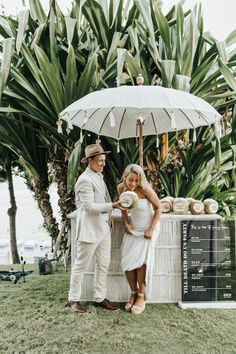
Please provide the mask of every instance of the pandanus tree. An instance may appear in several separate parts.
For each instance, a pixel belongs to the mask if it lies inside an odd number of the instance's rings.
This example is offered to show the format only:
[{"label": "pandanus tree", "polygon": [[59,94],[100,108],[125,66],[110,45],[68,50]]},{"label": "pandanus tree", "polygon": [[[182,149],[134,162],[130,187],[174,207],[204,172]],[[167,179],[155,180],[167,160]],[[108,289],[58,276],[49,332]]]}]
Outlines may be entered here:
[{"label": "pandanus tree", "polygon": [[[70,145],[78,140],[78,132],[72,132],[68,138],[58,133],[56,125],[58,113],[76,98],[81,96],[88,92],[93,81],[93,75],[96,70],[97,60],[96,54],[83,57],[77,44],[74,49],[71,43],[73,29],[75,25],[75,19],[67,21],[58,9],[55,1],[51,3],[51,7],[47,17],[44,12],[39,1],[30,1],[30,12],[26,11],[20,14],[18,22],[10,18],[6,19],[2,18],[1,34],[8,38],[4,41],[10,45],[5,45],[4,55],[7,55],[7,47],[15,48],[12,57],[7,84],[2,93],[6,107],[10,101],[11,109],[15,108],[14,117],[15,123],[19,130],[32,130],[31,141],[27,135],[19,135],[19,139],[25,137],[25,145],[18,148],[18,153],[22,156],[22,162],[26,161],[25,168],[28,172],[31,168],[37,173],[31,173],[34,177],[32,184],[36,199],[40,200],[42,194],[48,186],[47,171],[49,167],[54,180],[58,185],[59,203],[63,220],[68,213],[74,209],[73,194],[67,192],[66,178],[67,174],[67,156],[70,150]],[[44,202],[50,200],[44,196],[41,211],[43,212],[45,208]],[[79,40],[81,48],[87,53],[86,46]],[[37,155],[40,150],[43,156]],[[9,117],[5,116],[8,120],[10,125]],[[26,148],[23,152],[21,148]]]}]

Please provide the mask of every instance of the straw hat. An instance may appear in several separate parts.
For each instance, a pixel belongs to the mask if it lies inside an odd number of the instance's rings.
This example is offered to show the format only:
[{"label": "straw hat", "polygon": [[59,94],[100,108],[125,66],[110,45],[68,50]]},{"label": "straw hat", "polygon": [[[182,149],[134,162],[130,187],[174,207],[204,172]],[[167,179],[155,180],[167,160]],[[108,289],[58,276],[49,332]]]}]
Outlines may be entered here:
[{"label": "straw hat", "polygon": [[103,154],[108,154],[112,151],[104,151],[101,145],[97,144],[90,144],[92,145],[88,145],[85,149],[85,156],[81,161],[81,163],[86,163],[88,158],[98,155]]}]

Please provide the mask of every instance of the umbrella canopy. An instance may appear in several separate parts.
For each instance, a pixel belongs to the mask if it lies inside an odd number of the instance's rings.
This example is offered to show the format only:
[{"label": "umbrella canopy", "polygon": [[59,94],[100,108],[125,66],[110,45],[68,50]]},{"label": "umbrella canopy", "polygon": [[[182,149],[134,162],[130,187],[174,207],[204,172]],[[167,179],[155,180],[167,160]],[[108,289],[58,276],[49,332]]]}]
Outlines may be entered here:
[{"label": "umbrella canopy", "polygon": [[99,135],[110,137],[118,140],[137,136],[137,125],[139,129],[140,136],[157,135],[168,132],[190,128],[192,129],[201,126],[209,125],[220,120],[221,116],[212,106],[202,99],[189,93],[173,89],[165,88],[158,86],[143,86],[123,86],[114,88],[110,88],[90,93],[72,104],[60,113],[59,117],[67,122],[69,127],[73,124],[83,129]]}]

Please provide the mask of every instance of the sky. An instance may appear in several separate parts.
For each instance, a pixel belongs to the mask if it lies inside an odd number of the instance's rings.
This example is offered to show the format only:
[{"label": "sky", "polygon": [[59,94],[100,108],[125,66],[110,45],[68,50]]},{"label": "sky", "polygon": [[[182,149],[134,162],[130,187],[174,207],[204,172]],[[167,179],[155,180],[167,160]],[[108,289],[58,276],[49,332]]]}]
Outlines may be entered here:
[{"label": "sky", "polygon": [[[217,39],[221,41],[225,39],[232,31],[236,29],[235,9],[235,5],[236,1],[234,0],[204,0],[200,1],[194,0],[186,0],[184,4],[184,8],[187,9],[194,8],[195,4],[201,2],[203,11],[204,27],[205,31],[210,31]],[[163,0],[163,11],[164,13],[174,5],[180,1],[168,0]]]},{"label": "sky", "polygon": [[[204,21],[204,29],[210,31],[219,41],[224,40],[232,31],[236,29],[235,8],[235,4],[236,0],[202,0],[203,13]],[[11,14],[15,15],[24,8],[22,4],[22,0],[0,0],[1,9],[4,5],[6,15]],[[172,4],[177,4],[180,0],[163,0],[163,10],[164,14],[174,5]],[[58,0],[58,3],[62,11],[65,13],[68,8],[70,8],[71,0]],[[189,9],[194,7],[196,3],[199,3],[199,0],[186,0],[184,3],[184,8]],[[49,0],[40,0],[46,10],[48,8]],[[25,4],[28,5],[28,0],[24,0]]]}]

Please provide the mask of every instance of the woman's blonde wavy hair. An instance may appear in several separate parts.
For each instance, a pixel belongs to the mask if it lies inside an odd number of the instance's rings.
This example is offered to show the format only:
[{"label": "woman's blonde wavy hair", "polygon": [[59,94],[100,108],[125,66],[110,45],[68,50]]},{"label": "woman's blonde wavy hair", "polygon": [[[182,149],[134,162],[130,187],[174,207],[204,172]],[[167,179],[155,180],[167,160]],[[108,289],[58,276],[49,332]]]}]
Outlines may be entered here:
[{"label": "woman's blonde wavy hair", "polygon": [[141,166],[136,164],[129,164],[125,169],[122,176],[122,182],[125,187],[125,180],[129,173],[136,173],[138,176],[138,184],[143,188],[144,188],[148,185],[148,181],[147,180],[144,172]]}]

